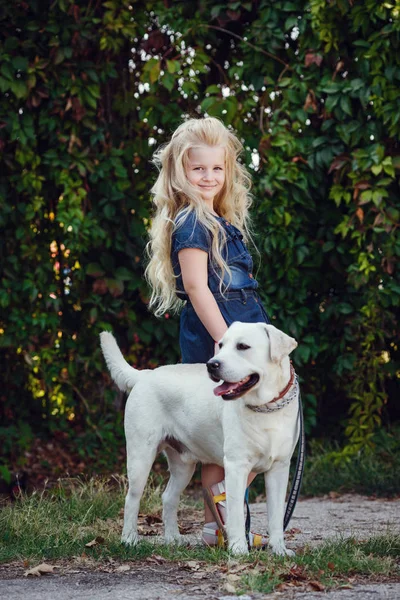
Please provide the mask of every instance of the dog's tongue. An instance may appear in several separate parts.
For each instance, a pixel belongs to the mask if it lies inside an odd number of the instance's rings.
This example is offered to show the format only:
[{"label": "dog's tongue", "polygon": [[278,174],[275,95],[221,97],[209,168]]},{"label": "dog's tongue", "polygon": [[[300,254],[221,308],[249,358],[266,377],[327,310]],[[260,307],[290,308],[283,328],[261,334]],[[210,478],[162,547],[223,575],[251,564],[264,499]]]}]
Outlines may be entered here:
[{"label": "dog's tongue", "polygon": [[214,393],[216,396],[220,396],[227,393],[228,392],[234,390],[239,386],[241,382],[232,383],[228,382],[225,382],[215,388],[214,389]]}]

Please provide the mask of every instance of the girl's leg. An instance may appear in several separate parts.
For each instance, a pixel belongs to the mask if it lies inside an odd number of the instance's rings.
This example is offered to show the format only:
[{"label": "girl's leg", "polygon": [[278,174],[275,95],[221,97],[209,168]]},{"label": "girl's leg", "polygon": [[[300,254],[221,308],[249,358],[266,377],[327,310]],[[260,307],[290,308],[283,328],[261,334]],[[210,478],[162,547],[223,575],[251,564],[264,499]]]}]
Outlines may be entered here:
[{"label": "girl's leg", "polygon": [[[225,476],[224,469],[218,465],[212,464],[206,464],[202,466],[202,488],[209,488],[213,485],[223,481]],[[205,523],[209,523],[214,521],[214,517],[211,511],[205,502]],[[249,486],[256,476],[253,472],[249,474],[248,481]]]},{"label": "girl's leg", "polygon": [[[201,473],[202,485],[203,488],[209,488],[214,484],[218,483],[224,479],[224,469],[218,465],[212,464],[203,464]],[[210,509],[205,502],[205,523],[210,523],[214,521],[214,517]]]},{"label": "girl's leg", "polygon": [[[212,512],[209,507],[207,502],[205,502],[205,524],[203,528],[202,539],[204,543],[210,546],[220,545],[223,546],[226,541],[223,532],[226,514],[225,500],[222,499],[217,502],[220,526],[217,521],[217,515]],[[202,484],[204,489],[212,496],[213,500],[219,495],[225,493],[224,469],[218,465],[210,464],[202,466]],[[268,541],[266,537],[249,531],[249,543],[251,547],[263,548]],[[250,473],[248,477],[247,486],[252,482],[256,475],[255,473]]]}]

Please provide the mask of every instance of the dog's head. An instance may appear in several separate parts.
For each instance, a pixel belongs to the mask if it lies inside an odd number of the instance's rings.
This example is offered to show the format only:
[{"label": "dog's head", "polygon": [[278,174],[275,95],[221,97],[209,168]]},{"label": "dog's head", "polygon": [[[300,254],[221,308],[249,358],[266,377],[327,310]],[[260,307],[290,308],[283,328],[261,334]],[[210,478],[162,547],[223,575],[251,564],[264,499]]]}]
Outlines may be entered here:
[{"label": "dog's head", "polygon": [[293,339],[273,326],[262,323],[249,323],[235,322],[229,328],[219,343],[219,351],[207,364],[207,369],[210,377],[214,382],[224,381],[214,389],[214,395],[221,396],[225,400],[234,400],[256,389],[265,378],[275,379],[277,374],[281,369],[281,364],[297,346],[297,342]]}]

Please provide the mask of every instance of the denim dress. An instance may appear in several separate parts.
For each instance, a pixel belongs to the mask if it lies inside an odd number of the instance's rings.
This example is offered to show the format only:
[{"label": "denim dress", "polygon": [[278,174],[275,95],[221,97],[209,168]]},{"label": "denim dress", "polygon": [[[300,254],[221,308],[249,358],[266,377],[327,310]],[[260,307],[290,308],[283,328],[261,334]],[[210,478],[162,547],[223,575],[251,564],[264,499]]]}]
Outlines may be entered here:
[{"label": "denim dress", "polygon": [[199,248],[208,253],[208,286],[215,298],[224,320],[228,326],[237,321],[252,323],[260,322],[271,323],[257,293],[258,284],[252,275],[253,265],[252,258],[243,241],[243,236],[239,230],[222,217],[216,217],[225,230],[226,236],[226,243],[221,251],[223,257],[230,269],[232,278],[225,274],[223,283],[228,283],[228,288],[222,297],[219,288],[218,266],[211,260],[211,237],[209,231],[197,220],[194,212],[189,212],[185,220],[181,221],[185,213],[181,211],[175,221],[177,226],[172,236],[171,259],[176,281],[177,295],[186,301],[180,317],[180,334],[179,338],[182,357],[182,363],[206,363],[214,354],[214,341],[198,317],[187,295],[184,290],[178,257],[179,251],[185,248]]}]

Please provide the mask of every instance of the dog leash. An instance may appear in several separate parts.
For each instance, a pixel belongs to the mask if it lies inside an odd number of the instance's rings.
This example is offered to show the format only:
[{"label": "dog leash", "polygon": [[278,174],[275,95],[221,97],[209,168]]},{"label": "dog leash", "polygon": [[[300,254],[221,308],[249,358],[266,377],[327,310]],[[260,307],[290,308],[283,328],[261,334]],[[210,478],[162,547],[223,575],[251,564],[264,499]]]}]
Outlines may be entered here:
[{"label": "dog leash", "polygon": [[298,416],[300,424],[299,440],[298,445],[298,452],[295,473],[288,500],[286,507],[284,518],[284,524],[283,529],[286,530],[288,526],[298,499],[301,487],[303,477],[305,461],[305,443],[304,420],[303,408],[300,389],[299,387],[299,409]]},{"label": "dog leash", "polygon": [[[298,446],[298,452],[295,471],[295,475],[293,480],[285,510],[283,529],[284,531],[287,529],[296,505],[300,491],[303,477],[305,461],[305,442],[304,419],[303,408],[300,389],[299,387],[299,406],[298,417],[300,428]],[[247,542],[250,550],[249,533],[250,533],[251,521],[248,499],[248,495],[247,492],[245,497],[246,511],[246,516],[245,529]]]}]

